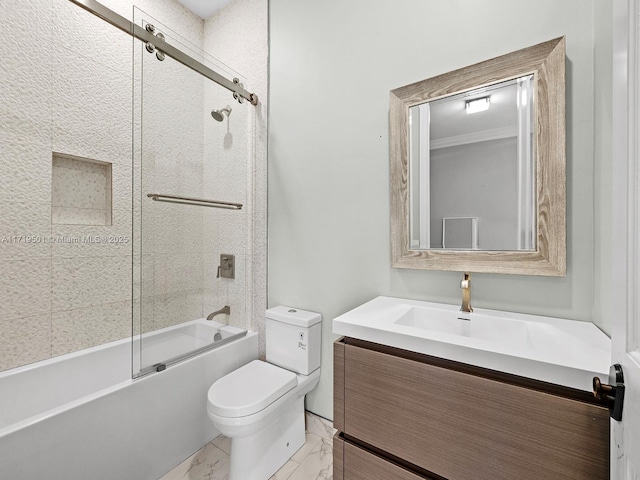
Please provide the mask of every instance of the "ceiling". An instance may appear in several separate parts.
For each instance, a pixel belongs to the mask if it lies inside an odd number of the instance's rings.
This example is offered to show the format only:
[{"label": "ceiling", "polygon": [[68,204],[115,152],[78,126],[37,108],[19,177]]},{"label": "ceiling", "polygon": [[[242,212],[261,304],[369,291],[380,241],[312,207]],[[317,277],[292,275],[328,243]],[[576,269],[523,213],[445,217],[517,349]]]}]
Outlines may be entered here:
[{"label": "ceiling", "polygon": [[[489,131],[518,125],[517,92],[516,82],[512,81],[497,84],[493,89],[482,89],[476,93],[476,91],[451,96],[438,100],[430,102],[430,135],[432,140],[461,136],[476,132]],[[490,109],[484,112],[467,115],[465,107],[465,101],[490,96]]]},{"label": "ceiling", "polygon": [[178,0],[181,4],[198,16],[205,20],[217,11],[229,3],[230,0]]}]

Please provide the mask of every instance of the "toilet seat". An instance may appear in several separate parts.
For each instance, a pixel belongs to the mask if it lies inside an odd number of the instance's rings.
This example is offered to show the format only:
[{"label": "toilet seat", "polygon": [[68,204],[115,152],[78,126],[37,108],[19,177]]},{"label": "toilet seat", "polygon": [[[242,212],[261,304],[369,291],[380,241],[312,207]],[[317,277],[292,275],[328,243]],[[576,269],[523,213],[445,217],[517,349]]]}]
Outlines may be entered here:
[{"label": "toilet seat", "polygon": [[252,415],[264,409],[286,393],[297,386],[297,377],[295,373],[262,361],[255,360],[217,380],[210,388],[208,392],[208,410],[212,413],[221,417],[236,418]]}]

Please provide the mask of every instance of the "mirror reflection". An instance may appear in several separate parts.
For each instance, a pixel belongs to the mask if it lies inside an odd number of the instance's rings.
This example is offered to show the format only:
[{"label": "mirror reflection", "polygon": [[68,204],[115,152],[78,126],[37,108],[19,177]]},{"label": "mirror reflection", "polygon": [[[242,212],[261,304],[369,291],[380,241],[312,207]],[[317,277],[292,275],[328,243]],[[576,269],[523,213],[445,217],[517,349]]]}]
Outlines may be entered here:
[{"label": "mirror reflection", "polygon": [[533,96],[534,74],[521,77],[409,107],[409,250],[444,249],[502,251],[536,250],[535,157],[535,117]]}]

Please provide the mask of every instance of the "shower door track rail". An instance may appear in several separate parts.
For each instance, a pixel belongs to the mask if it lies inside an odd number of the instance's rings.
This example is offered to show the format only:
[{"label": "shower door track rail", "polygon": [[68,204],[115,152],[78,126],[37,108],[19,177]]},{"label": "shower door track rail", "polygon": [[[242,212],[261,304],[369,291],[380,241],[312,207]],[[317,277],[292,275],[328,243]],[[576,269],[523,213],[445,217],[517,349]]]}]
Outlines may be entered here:
[{"label": "shower door track rail", "polygon": [[236,94],[234,97],[241,97],[247,100],[253,105],[257,105],[258,101],[257,95],[249,92],[241,85],[237,79],[230,80],[165,41],[161,38],[148,31],[144,28],[134,23],[98,2],[94,0],[69,0],[73,3],[81,7],[130,35],[145,42],[151,43],[160,51],[186,66],[199,73]]},{"label": "shower door track rail", "polygon": [[200,199],[196,198],[152,193],[146,195],[154,201],[173,203],[184,204],[217,208],[232,209],[240,210],[243,206],[243,205],[239,203],[227,202],[215,200]]},{"label": "shower door track rail", "polygon": [[182,361],[196,356],[207,351],[215,349],[247,335],[247,329],[218,341],[190,351],[181,355],[178,355],[166,360],[147,367],[142,368],[139,372],[133,374],[133,378],[136,379],[152,373],[163,371],[169,366],[173,365]]}]

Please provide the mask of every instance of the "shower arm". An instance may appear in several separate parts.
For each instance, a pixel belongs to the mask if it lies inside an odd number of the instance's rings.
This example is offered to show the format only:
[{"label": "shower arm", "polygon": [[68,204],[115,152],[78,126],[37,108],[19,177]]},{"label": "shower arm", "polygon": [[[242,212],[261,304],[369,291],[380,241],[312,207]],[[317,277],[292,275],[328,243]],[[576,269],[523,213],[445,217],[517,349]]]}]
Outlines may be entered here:
[{"label": "shower arm", "polygon": [[163,39],[157,36],[101,4],[95,0],[70,0],[70,1],[118,28],[128,34],[145,42],[150,42],[160,51],[186,66],[208,78],[216,83],[233,92],[234,98],[241,102],[244,98],[253,105],[257,105],[258,101],[257,95],[249,92],[245,89],[237,78],[230,80],[193,58],[168,43]]}]

